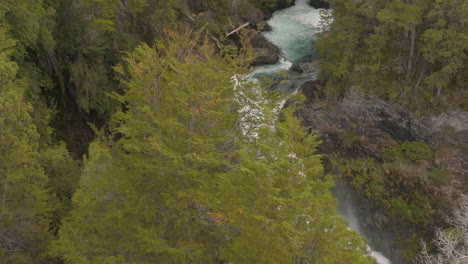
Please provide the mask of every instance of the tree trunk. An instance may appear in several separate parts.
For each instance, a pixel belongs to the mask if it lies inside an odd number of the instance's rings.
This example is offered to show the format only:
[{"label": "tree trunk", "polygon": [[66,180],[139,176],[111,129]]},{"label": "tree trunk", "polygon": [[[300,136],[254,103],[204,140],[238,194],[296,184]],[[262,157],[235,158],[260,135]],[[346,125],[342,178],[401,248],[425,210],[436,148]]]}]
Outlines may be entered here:
[{"label": "tree trunk", "polygon": [[415,25],[412,25],[411,27],[410,52],[408,60],[407,73],[406,79],[409,80],[411,76],[412,68],[412,63],[414,55],[415,37],[416,34]]},{"label": "tree trunk", "polygon": [[226,37],[230,36],[232,34],[237,32],[241,29],[249,25],[250,23],[248,22],[244,24],[235,29],[227,34],[226,33]]},{"label": "tree trunk", "polygon": [[415,91],[417,90],[419,85],[421,81],[423,76],[424,76],[426,68],[426,64],[424,60],[423,63],[422,67],[417,83],[415,85],[414,89]]},{"label": "tree trunk", "polygon": [[54,52],[55,51],[47,51],[47,57],[52,68],[57,78],[58,83],[60,88],[62,105],[65,110],[67,109],[66,104],[66,102],[65,97],[66,99],[65,84],[64,77],[60,68],[59,63]]},{"label": "tree trunk", "polygon": [[6,196],[8,184],[6,181],[4,184],[4,190],[2,200],[2,207],[0,215],[3,215],[5,212],[5,208]]}]

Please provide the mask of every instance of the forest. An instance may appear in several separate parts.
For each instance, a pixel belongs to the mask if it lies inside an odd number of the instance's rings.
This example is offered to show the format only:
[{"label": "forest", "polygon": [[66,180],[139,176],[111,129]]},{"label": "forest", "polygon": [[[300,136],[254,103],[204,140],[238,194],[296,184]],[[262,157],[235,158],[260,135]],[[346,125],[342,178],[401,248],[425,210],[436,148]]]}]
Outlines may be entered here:
[{"label": "forest", "polygon": [[[301,93],[287,95],[267,89],[272,80],[253,84],[245,79],[257,55],[251,45],[251,37],[275,11],[293,5],[290,0],[1,0],[0,6],[0,263],[318,263],[377,263],[368,253],[366,241],[347,227],[345,220],[336,215],[337,203],[330,190],[338,179],[324,170],[321,137],[306,127],[297,113],[308,99]],[[323,8],[321,31],[314,45],[317,54],[319,93],[323,100],[337,102],[353,88],[404,105],[417,114],[438,113],[453,108],[468,111],[468,0],[328,0],[318,1]],[[361,161],[337,159],[332,162],[365,199],[374,200],[393,213],[396,221],[407,222],[418,230],[409,259],[419,263],[465,263],[468,253],[468,177],[452,181],[450,169],[436,167],[437,152],[424,142],[405,142],[386,149],[382,159]],[[414,191],[409,194],[392,185],[392,177],[382,178],[389,164],[400,164],[404,161],[423,168],[433,179],[424,185],[410,177],[405,179]],[[339,135],[347,150],[360,141],[351,133]],[[252,24],[236,33],[235,41],[225,35],[245,22]],[[440,199],[430,192],[449,189],[450,193]],[[279,100],[288,100],[288,107],[277,109]],[[260,119],[243,112],[246,107],[257,113]],[[468,147],[464,145],[462,155],[467,155]]]}]

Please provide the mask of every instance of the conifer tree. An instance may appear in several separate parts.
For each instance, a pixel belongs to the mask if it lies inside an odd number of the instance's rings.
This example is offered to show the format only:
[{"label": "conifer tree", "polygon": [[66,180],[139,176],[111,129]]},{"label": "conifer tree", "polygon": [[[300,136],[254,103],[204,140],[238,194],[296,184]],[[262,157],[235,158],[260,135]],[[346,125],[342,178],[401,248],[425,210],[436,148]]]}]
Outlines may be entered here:
[{"label": "conifer tree", "polygon": [[[332,256],[338,248],[353,261],[366,261],[362,245],[357,242],[346,252],[347,243],[329,245],[323,237],[314,242],[317,235],[335,227],[347,230],[342,223],[338,225],[334,217],[334,203],[329,191],[330,182],[320,180],[321,168],[318,156],[313,153],[317,143],[315,137],[305,135],[299,127],[299,122],[288,113],[275,133],[269,129],[276,118],[265,109],[265,114],[270,120],[257,144],[238,138],[241,134],[236,122],[239,105],[235,101],[231,77],[246,71],[241,66],[242,53],[232,50],[216,50],[201,33],[176,33],[168,30],[169,40],[158,42],[153,49],[143,44],[127,56],[125,64],[115,69],[122,75],[122,81],[127,88],[125,95],[115,95],[125,108],[114,115],[114,128],[118,141],[101,140],[92,144],[79,189],[74,197],[75,208],[64,224],[54,251],[57,256],[62,256],[66,263],[130,263],[139,262],[162,263],[217,263],[225,261],[259,263],[289,262],[309,259],[318,262]],[[312,256],[316,248],[323,248],[320,257]],[[334,219],[330,224],[325,224],[330,219]]]},{"label": "conifer tree", "polygon": [[[359,87],[377,94],[404,101],[410,100],[419,103],[427,100],[433,102],[435,97],[441,95],[442,91],[453,93],[463,87],[467,57],[466,52],[467,29],[465,16],[467,9],[466,1],[460,0],[443,1],[429,0],[414,1],[392,0],[387,1],[381,0],[362,1],[346,0],[328,0],[333,10],[325,12],[323,29],[315,46],[319,53],[319,60],[321,64],[321,79],[327,83],[327,87],[332,93],[341,92],[352,83],[354,87]],[[420,89],[425,89],[422,97],[418,96]]]},{"label": "conifer tree", "polygon": [[422,35],[423,45],[421,49],[423,56],[430,64],[431,73],[424,79],[430,88],[436,88],[437,95],[441,95],[442,89],[448,88],[449,84],[456,79],[456,75],[460,77],[456,86],[463,87],[464,84],[461,76],[466,76],[466,68],[468,57],[468,47],[466,43],[468,42],[468,30],[467,21],[468,5],[467,1],[459,0],[452,0],[448,1],[435,1],[433,7],[427,15],[427,19],[429,23],[430,27],[424,31]]},{"label": "conifer tree", "polygon": [[51,207],[48,203],[50,196],[46,189],[47,179],[38,161],[38,134],[32,118],[29,113],[32,109],[30,104],[24,100],[24,87],[20,80],[14,80],[18,66],[9,60],[9,55],[15,42],[8,37],[4,29],[0,27],[0,160],[0,263],[39,263],[51,237],[47,230],[50,218]]},{"label": "conifer tree", "polygon": [[118,142],[107,147],[98,144],[91,149],[81,183],[81,188],[75,196],[76,208],[62,230],[58,250],[69,263],[95,263],[105,259],[114,263],[124,263],[146,260],[167,263],[179,263],[189,259],[198,262],[211,262],[215,257],[214,251],[224,238],[218,234],[220,228],[211,221],[205,222],[210,218],[207,201],[212,199],[203,186],[212,182],[215,175],[228,169],[229,138],[232,134],[236,111],[231,99],[233,91],[230,77],[238,68],[230,53],[215,53],[215,49],[199,33],[192,35],[186,33],[181,36],[168,30],[169,41],[160,42],[153,48],[142,45],[129,55],[124,66],[118,67],[117,71],[123,74],[123,82],[127,88],[126,95],[115,97],[127,108],[114,116],[116,132],[122,136]]}]

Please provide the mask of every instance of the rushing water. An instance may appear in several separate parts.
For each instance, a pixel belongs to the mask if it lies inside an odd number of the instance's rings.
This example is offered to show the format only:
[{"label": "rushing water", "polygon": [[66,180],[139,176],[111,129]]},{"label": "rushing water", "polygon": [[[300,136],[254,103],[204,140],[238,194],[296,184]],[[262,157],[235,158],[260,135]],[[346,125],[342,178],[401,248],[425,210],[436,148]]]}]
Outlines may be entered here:
[{"label": "rushing water", "polygon": [[[312,47],[316,34],[319,30],[320,14],[321,9],[316,9],[308,5],[308,0],[297,0],[294,6],[275,12],[268,23],[272,28],[272,31],[264,33],[266,39],[281,49],[282,53],[282,57],[275,65],[266,65],[258,68],[250,74],[249,78],[256,78],[260,76],[275,76],[275,73],[282,71],[288,71],[293,65],[313,59],[314,53]],[[359,220],[352,204],[345,198],[337,196],[339,203],[338,214],[347,220],[351,229],[363,235]],[[391,262],[379,252],[372,250],[369,246],[369,254],[375,258],[379,264],[390,264]],[[296,90],[301,83],[315,77],[309,76],[289,74],[289,79],[295,78],[301,81],[291,82],[291,86],[295,86]],[[288,87],[290,92],[295,90]]]},{"label": "rushing water", "polygon": [[281,49],[286,60],[295,63],[311,58],[313,54],[312,43],[318,30],[318,26],[320,21],[320,9],[316,9],[309,6],[306,1],[302,0],[303,1],[297,1],[295,5],[289,8],[276,12],[272,18],[268,22],[272,29],[272,31],[265,33],[265,38]]},{"label": "rushing water", "polygon": [[275,77],[279,77],[278,72],[289,72],[288,82],[283,82],[281,89],[287,92],[293,92],[305,82],[316,78],[311,74],[297,74],[289,71],[293,66],[297,66],[301,63],[311,61],[314,56],[314,52],[312,48],[312,44],[316,38],[316,34],[319,30],[320,14],[321,9],[316,9],[308,5],[306,0],[297,0],[294,6],[276,12],[268,22],[272,30],[264,33],[265,38],[276,46],[281,50],[281,58],[276,64],[263,66],[258,68],[250,74],[250,78],[256,78],[260,76]]}]

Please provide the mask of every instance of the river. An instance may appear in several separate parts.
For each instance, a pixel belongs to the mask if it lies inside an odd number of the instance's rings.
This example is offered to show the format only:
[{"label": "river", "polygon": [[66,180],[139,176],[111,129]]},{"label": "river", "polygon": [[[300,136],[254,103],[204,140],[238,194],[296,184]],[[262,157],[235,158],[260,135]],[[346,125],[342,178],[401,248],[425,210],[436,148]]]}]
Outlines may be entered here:
[{"label": "river", "polygon": [[[265,65],[254,70],[250,75],[251,78],[256,78],[260,76],[273,76],[281,71],[289,73],[289,82],[283,82],[282,90],[289,92],[295,92],[302,83],[315,78],[312,74],[300,74],[290,70],[293,66],[304,62],[313,60],[314,56],[314,52],[312,48],[315,37],[319,31],[320,13],[321,9],[316,9],[308,5],[308,0],[297,0],[294,6],[275,12],[272,17],[268,22],[273,30],[263,33],[266,39],[281,49],[282,55],[279,61],[273,65]],[[351,199],[344,195],[338,195],[335,197],[339,200],[338,215],[346,219],[349,224],[349,228],[363,235],[363,231],[356,211]],[[391,264],[390,260],[379,252],[369,247],[369,254],[375,258],[379,264]],[[369,244],[373,244],[371,240]]]}]

